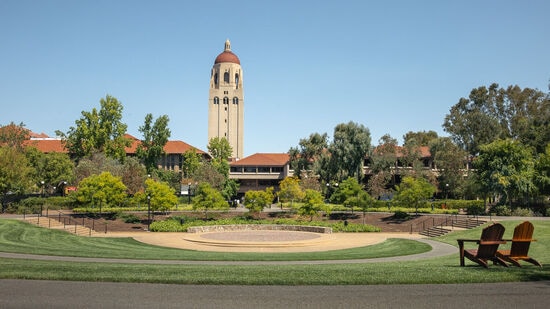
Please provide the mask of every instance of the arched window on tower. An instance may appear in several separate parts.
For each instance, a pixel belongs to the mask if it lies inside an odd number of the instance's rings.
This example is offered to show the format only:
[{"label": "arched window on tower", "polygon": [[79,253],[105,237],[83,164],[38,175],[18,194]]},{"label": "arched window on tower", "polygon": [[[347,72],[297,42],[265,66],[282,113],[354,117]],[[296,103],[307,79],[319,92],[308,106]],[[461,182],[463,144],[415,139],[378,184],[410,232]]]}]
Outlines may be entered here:
[{"label": "arched window on tower", "polygon": [[225,105],[229,104],[229,98],[228,97],[224,97],[223,100],[223,104],[227,104]]},{"label": "arched window on tower", "polygon": [[215,73],[214,76],[214,82],[216,86],[218,83],[218,73]]},{"label": "arched window on tower", "polygon": [[229,83],[230,82],[229,77],[229,72],[225,72],[224,75],[224,81],[225,83]]},{"label": "arched window on tower", "polygon": [[236,89],[240,88],[239,87],[239,75],[237,72],[235,75],[235,79]]},{"label": "arched window on tower", "polygon": [[233,100],[233,104],[239,104],[239,98],[238,97],[234,97]]},{"label": "arched window on tower", "polygon": [[219,105],[219,98],[218,97],[214,97],[213,103],[217,105]]}]

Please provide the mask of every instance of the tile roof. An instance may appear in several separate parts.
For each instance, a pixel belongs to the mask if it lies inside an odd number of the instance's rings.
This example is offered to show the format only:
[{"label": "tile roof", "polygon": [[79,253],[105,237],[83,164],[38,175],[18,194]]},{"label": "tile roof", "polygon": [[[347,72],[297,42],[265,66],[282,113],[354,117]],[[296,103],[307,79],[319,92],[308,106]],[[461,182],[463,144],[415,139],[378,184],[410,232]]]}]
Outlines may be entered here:
[{"label": "tile roof", "polygon": [[230,163],[230,166],[283,166],[289,163],[289,155],[286,153],[257,153],[250,156],[244,158],[240,160]]},{"label": "tile roof", "polygon": [[[36,148],[42,152],[46,153],[55,152],[64,153],[68,153],[68,150],[64,147],[63,143],[60,139],[52,138],[42,138],[44,137],[36,138],[26,140],[24,143],[25,146],[31,146]],[[168,141],[164,147],[164,151],[168,154],[182,154],[191,149],[195,149],[197,153],[203,155],[207,153],[190,145],[182,141],[175,141]],[[135,154],[140,141],[136,138],[128,134],[125,134],[125,137],[131,140],[131,145],[125,148],[126,154]]]},{"label": "tile roof", "polygon": [[61,140],[59,139],[32,139],[24,142],[25,147],[34,147],[44,153],[50,153],[54,152],[63,153],[68,153],[67,149],[64,146]]},{"label": "tile roof", "polygon": [[[188,144],[182,141],[176,140],[172,141],[168,141],[164,147],[165,154],[182,154],[189,150],[194,149],[197,153],[202,155],[207,153],[206,152]],[[131,140],[131,145],[125,148],[126,154],[134,154],[137,152],[137,148],[141,141],[129,134],[125,134],[126,138]]]}]

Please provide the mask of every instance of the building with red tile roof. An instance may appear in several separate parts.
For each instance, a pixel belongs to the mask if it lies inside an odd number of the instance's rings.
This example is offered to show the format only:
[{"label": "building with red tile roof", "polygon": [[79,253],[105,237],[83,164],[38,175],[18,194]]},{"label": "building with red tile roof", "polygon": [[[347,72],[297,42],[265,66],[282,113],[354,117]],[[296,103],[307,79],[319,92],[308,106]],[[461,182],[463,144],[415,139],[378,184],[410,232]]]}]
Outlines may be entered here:
[{"label": "building with red tile roof", "polygon": [[293,172],[290,168],[289,162],[290,156],[286,153],[258,153],[230,163],[230,172],[229,177],[238,181],[240,185],[238,194],[243,195],[246,191],[253,190],[264,190],[268,187],[273,187],[277,190],[280,181],[288,176],[292,176]]}]

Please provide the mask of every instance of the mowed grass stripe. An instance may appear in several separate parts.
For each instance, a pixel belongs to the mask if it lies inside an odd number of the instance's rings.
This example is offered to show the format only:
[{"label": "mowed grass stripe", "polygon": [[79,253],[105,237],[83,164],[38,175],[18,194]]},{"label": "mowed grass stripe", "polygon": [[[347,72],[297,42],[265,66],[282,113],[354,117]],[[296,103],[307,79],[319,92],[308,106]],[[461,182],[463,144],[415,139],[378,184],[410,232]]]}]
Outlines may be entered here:
[{"label": "mowed grass stripe", "polygon": [[429,245],[415,241],[403,239],[390,239],[382,243],[371,246],[322,252],[286,253],[242,253],[220,252],[206,252],[160,247],[142,243],[130,238],[104,238],[80,237],[61,231],[46,229],[31,225],[27,223],[15,220],[0,220],[0,251],[16,253],[85,257],[141,259],[178,260],[231,261],[285,261],[308,260],[338,260],[374,258],[423,253],[432,249]]}]

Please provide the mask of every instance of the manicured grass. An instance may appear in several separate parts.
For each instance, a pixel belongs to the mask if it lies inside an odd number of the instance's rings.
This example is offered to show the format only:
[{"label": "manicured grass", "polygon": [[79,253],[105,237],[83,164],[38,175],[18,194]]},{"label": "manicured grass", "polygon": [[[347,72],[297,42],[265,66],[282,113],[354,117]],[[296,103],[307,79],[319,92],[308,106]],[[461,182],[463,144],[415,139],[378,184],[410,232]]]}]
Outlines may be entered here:
[{"label": "manicured grass", "polygon": [[245,253],[207,252],[177,249],[161,247],[145,244],[130,238],[100,238],[80,237],[61,231],[46,229],[31,225],[24,222],[13,220],[0,220],[0,250],[5,252],[68,256],[114,258],[143,259],[177,260],[230,261],[277,261],[358,259],[384,257],[400,255],[409,255],[430,251],[430,246],[423,243],[402,239],[392,239],[382,243],[366,247],[320,252],[286,253]]},{"label": "manicured grass", "polygon": [[[550,267],[540,268],[525,263],[523,268],[512,267],[508,268],[495,266],[485,269],[467,261],[466,267],[459,267],[458,254],[448,256],[409,262],[309,265],[258,265],[252,266],[230,265],[166,265],[132,264],[88,263],[20,260],[12,259],[0,259],[0,278],[94,281],[170,283],[177,284],[228,284],[251,285],[346,285],[369,284],[458,283],[550,280]],[[532,221],[535,226],[535,237],[539,240],[532,244],[530,253],[544,265],[550,265],[550,221]],[[443,241],[456,245],[456,238],[479,238],[480,228],[474,230],[457,232],[439,239]],[[27,226],[22,231],[29,234],[21,239],[40,239],[35,241],[43,241],[60,237],[56,234],[34,235],[36,228]],[[0,251],[6,243],[12,248],[17,247],[12,241],[18,241],[5,236],[4,220],[0,220]],[[507,229],[505,237],[510,237],[514,227],[519,221],[503,222]],[[96,243],[95,248],[108,247],[107,251],[117,251],[112,248],[113,243]],[[86,251],[83,247],[93,244],[81,239],[81,250]],[[131,248],[140,245],[134,243],[127,246]],[[151,247],[160,251],[162,248]],[[75,244],[73,249],[80,247]]]}]

